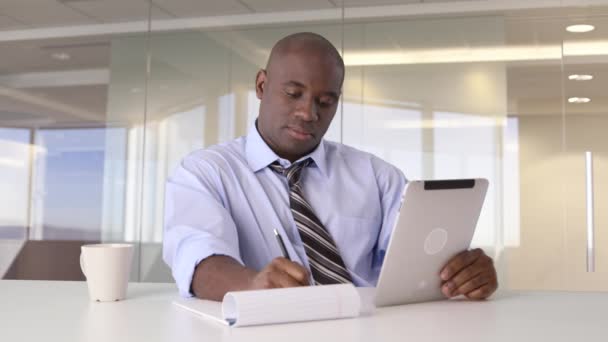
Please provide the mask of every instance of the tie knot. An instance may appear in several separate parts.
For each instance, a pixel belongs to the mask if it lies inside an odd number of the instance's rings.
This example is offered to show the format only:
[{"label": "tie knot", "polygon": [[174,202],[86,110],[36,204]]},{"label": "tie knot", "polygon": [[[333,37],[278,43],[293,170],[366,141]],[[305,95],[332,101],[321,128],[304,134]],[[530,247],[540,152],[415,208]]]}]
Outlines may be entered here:
[{"label": "tie knot", "polygon": [[270,166],[272,170],[283,175],[287,178],[290,188],[295,185],[299,184],[303,168],[307,167],[312,161],[312,159],[308,158],[292,165],[287,169],[280,165],[278,161],[273,162]]}]

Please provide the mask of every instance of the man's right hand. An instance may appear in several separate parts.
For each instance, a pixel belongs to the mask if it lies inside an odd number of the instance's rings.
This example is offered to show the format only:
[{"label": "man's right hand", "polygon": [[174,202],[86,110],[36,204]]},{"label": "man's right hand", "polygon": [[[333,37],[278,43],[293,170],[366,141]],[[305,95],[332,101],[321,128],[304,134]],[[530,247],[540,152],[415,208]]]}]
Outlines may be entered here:
[{"label": "man's right hand", "polygon": [[282,257],[279,257],[274,259],[265,267],[252,278],[249,287],[251,289],[265,289],[304,286],[309,285],[309,273],[304,267],[299,264]]},{"label": "man's right hand", "polygon": [[200,262],[195,269],[191,286],[191,290],[194,295],[200,298],[221,301],[226,292],[235,291],[302,286],[308,285],[309,274],[307,270],[302,266],[283,257],[275,258],[259,272],[242,265],[231,257],[220,255],[215,255],[207,258]]}]

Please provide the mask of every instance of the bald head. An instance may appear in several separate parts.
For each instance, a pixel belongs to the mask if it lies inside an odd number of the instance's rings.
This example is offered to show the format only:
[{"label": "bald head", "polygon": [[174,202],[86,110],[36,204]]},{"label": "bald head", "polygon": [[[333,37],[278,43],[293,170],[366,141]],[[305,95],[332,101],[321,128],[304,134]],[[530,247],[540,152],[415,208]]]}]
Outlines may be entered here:
[{"label": "bald head", "polygon": [[287,55],[292,54],[308,55],[313,54],[327,58],[327,60],[334,64],[340,74],[343,82],[345,68],[343,60],[339,53],[332,43],[322,36],[318,34],[310,32],[301,32],[289,35],[277,42],[272,49],[265,69],[272,73],[272,69],[278,67],[283,67],[282,61]]},{"label": "bald head", "polygon": [[266,69],[259,70],[256,76],[256,94],[260,101],[260,109],[257,121],[257,129],[264,141],[279,157],[294,161],[312,151],[319,145],[337,110],[344,76],[344,64],[337,50],[328,40],[314,33],[297,33],[288,36],[277,42],[271,52]]}]

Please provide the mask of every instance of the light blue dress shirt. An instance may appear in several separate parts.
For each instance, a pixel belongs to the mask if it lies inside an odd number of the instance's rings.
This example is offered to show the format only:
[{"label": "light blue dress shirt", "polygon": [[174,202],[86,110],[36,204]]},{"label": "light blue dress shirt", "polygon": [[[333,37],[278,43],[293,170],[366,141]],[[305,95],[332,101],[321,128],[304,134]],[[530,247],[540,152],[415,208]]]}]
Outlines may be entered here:
[{"label": "light blue dress shirt", "polygon": [[[282,236],[291,259],[310,270],[304,248],[291,213],[289,202],[289,190],[286,178],[267,167],[276,160],[285,168],[291,165],[289,161],[278,157],[263,140],[253,124],[246,136],[227,143],[196,151],[185,157],[169,178],[166,186],[163,258],[170,268],[182,296],[191,296],[190,287],[195,267],[202,260],[213,255],[225,255],[252,269],[259,271],[282,253],[273,231],[277,229]],[[407,179],[399,169],[371,154],[337,143],[323,140],[313,152],[299,159],[313,158],[314,163],[303,170],[301,182],[303,193],[319,219],[332,236],[356,286],[376,286],[380,270]]]}]

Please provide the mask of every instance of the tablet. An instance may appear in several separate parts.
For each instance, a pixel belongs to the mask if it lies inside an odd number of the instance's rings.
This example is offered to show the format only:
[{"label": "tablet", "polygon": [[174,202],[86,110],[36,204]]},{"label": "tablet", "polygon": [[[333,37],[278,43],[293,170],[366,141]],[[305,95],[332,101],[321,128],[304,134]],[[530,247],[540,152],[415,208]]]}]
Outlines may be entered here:
[{"label": "tablet", "polygon": [[376,289],[375,302],[377,307],[435,300],[446,299],[441,290],[442,282],[439,275],[441,270],[453,256],[469,248],[487,191],[488,183],[487,179],[456,179],[452,180],[411,181],[407,184],[402,197],[401,204],[385,256]]}]

